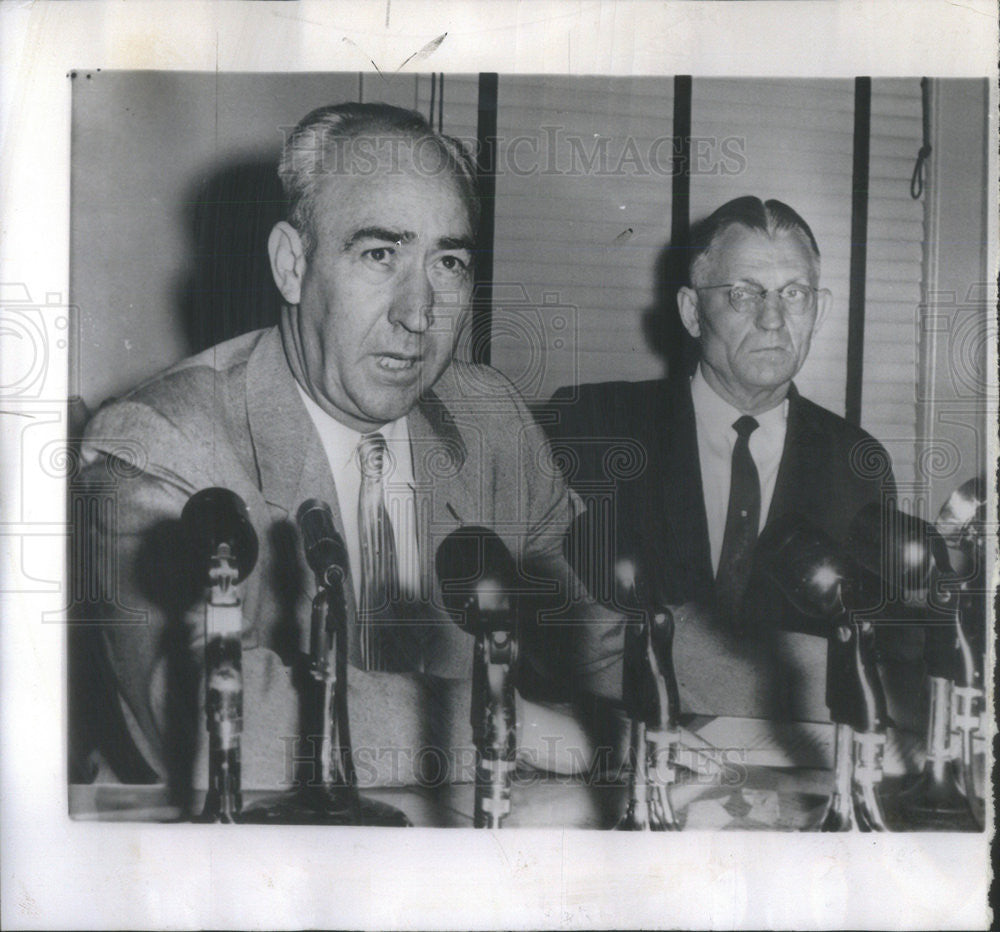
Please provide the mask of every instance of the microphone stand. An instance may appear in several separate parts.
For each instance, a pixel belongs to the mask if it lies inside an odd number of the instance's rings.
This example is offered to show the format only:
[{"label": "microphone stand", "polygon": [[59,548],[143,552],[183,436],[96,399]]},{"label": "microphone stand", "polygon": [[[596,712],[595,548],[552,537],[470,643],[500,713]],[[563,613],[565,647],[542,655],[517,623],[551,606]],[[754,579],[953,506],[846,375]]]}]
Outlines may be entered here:
[{"label": "microphone stand", "polygon": [[[925,762],[918,780],[897,797],[902,811],[915,826],[951,830],[974,830],[979,827],[976,810],[968,793],[958,787],[954,766],[955,750],[952,740],[952,723],[956,714],[954,647],[961,633],[957,605],[953,611],[954,621],[952,626],[928,625],[925,630],[925,658],[928,669],[929,702]],[[954,591],[946,594],[945,598],[954,601]]]},{"label": "microphone stand", "polygon": [[[908,532],[909,553],[927,555],[913,561],[918,570],[912,589],[926,613],[924,654],[930,695],[926,755],[923,770],[916,783],[898,796],[902,811],[913,822],[922,827],[963,831],[981,830],[985,819],[976,798],[973,776],[973,733],[981,726],[980,713],[983,706],[982,669],[978,661],[985,653],[985,601],[976,594],[983,591],[981,532],[985,483],[974,478],[955,491],[943,506],[935,526],[903,515],[899,525]],[[958,750],[958,782],[955,771],[956,745]],[[944,612],[947,620],[931,615],[935,612]]]},{"label": "microphone stand", "polygon": [[313,600],[311,618],[310,675],[315,684],[312,721],[320,723],[319,741],[309,741],[313,754],[310,773],[320,775],[301,784],[290,793],[276,799],[266,800],[243,815],[247,823],[385,826],[406,827],[412,825],[404,813],[393,806],[363,797],[358,792],[350,742],[346,691],[347,673],[344,588],[342,573],[329,573],[330,581],[322,584]]},{"label": "microphone stand", "polygon": [[[841,547],[799,515],[790,514],[767,529],[758,544],[758,559],[762,570],[805,621],[820,619],[827,642],[826,701],[834,727],[834,785],[827,808],[815,828],[821,832],[888,831],[877,786],[882,781],[887,715],[886,698],[874,661],[874,627],[860,614],[866,598],[860,564],[846,558]],[[874,550],[881,552],[881,524],[874,520],[860,525],[856,517],[858,532],[868,535],[861,541],[875,540]],[[806,629],[815,629],[814,621]]]},{"label": "microphone stand", "polygon": [[[678,831],[681,827],[670,800],[669,790],[676,783],[680,741],[679,715],[680,711],[679,691],[672,659],[674,620],[672,613],[664,607],[657,610],[644,610],[642,620],[626,628],[625,662],[623,666],[623,697],[630,716],[630,742],[629,755],[631,768],[627,809],[615,828],[625,831]],[[624,560],[619,567],[620,580],[631,584],[631,600],[638,602],[640,585],[634,575],[630,581],[624,578],[635,571]]]},{"label": "microphone stand", "polygon": [[471,723],[476,754],[473,825],[477,828],[499,828],[511,811],[511,789],[516,766],[516,715],[513,671],[518,659],[518,611],[516,591],[519,585],[518,571],[508,548],[492,529],[481,526],[462,526],[451,532],[438,547],[435,562],[444,607],[458,626],[474,636],[472,674]]},{"label": "microphone stand", "polygon": [[[319,723],[319,741],[309,741],[313,754],[310,778],[288,794],[264,802],[244,814],[243,822],[278,824],[345,825],[408,827],[412,824],[402,811],[393,806],[363,797],[359,794],[350,741],[347,693],[347,616],[344,572],[341,565],[314,566],[318,589],[312,603],[310,633],[310,676],[314,683],[310,724]],[[342,550],[343,544],[333,527],[331,517],[324,533],[336,538]],[[303,507],[324,508],[329,514],[329,507],[310,499]]]},{"label": "microphone stand", "polygon": [[834,791],[817,829],[823,832],[867,831],[889,831],[878,793],[878,785],[882,781],[887,715],[885,694],[874,662],[873,649],[874,630],[869,622],[852,617],[841,605],[841,610],[833,621],[833,630],[828,640],[827,667],[827,703],[835,729]]},{"label": "microphone stand", "polygon": [[974,775],[974,734],[978,731],[985,733],[983,718],[985,706],[982,669],[972,647],[977,631],[969,629],[981,620],[982,608],[973,602],[978,598],[974,593],[961,593],[955,612],[955,631],[958,668],[955,682],[952,687],[952,700],[950,728],[951,734],[957,737],[959,748],[959,763],[962,786],[977,828],[981,830],[985,825],[984,805],[979,804]]},{"label": "microphone stand", "polygon": [[476,635],[474,651],[472,724],[476,756],[474,828],[500,828],[511,810],[511,787],[516,765],[516,717],[513,679],[510,672],[517,660],[518,644],[510,614],[508,598],[503,596],[498,613],[483,613],[497,616],[492,623],[488,620],[480,621],[486,627]]},{"label": "microphone stand", "polygon": [[241,740],[243,717],[242,645],[242,611],[236,587],[254,568],[258,553],[258,540],[243,500],[229,489],[211,486],[190,496],[181,514],[181,522],[195,558],[195,564],[203,569],[209,592],[205,612],[205,699],[206,725],[209,736],[209,782],[203,811],[195,820],[200,822],[231,823],[241,821]]},{"label": "microphone stand", "polygon": [[241,639],[242,625],[241,604],[235,589],[238,573],[234,555],[228,543],[221,541],[212,555],[209,569],[210,593],[205,615],[206,723],[209,735],[209,783],[203,811],[195,821],[217,823],[234,823],[239,821],[242,807],[240,742],[243,716],[242,649]]},{"label": "microphone stand", "polygon": [[986,518],[986,484],[984,475],[967,480],[953,492],[940,511],[936,524],[949,549],[949,567],[953,581],[958,583],[946,593],[954,624],[954,672],[950,729],[959,746],[959,770],[962,786],[978,829],[985,827],[984,794],[977,792],[975,776],[974,735],[978,731],[985,737],[987,733],[985,691],[985,671],[987,664],[986,599],[989,591],[986,586],[985,522]]}]

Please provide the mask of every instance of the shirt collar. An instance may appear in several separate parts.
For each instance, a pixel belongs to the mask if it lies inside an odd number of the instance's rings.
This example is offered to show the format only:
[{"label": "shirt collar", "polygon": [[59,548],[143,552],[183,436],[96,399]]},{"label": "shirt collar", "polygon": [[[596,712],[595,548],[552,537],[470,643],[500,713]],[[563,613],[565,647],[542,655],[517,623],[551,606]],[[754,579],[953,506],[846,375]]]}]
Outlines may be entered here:
[{"label": "shirt collar", "polygon": [[[339,451],[339,456],[343,457],[340,467],[346,466],[354,459],[356,450],[363,436],[374,431],[363,434],[343,424],[318,405],[296,381],[296,386],[302,398],[310,417],[324,441],[326,448]],[[409,442],[409,438],[406,415],[379,428],[378,432],[382,434],[389,446],[402,450],[401,444]]]},{"label": "shirt collar", "polygon": [[[691,380],[691,396],[699,428],[705,431],[715,440],[724,440],[729,443],[731,435],[735,435],[732,425],[743,413],[724,399],[713,389],[704,376],[700,363]],[[787,396],[781,404],[765,412],[754,416],[758,423],[761,435],[783,435],[786,428],[788,405]]]}]

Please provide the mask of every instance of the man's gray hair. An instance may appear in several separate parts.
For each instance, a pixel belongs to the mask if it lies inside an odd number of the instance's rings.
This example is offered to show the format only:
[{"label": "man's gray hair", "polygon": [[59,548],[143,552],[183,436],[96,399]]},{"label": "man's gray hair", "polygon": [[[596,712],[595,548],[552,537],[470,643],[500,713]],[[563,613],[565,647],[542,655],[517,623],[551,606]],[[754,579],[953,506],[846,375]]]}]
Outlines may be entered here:
[{"label": "man's gray hair", "polygon": [[725,230],[734,225],[741,225],[751,230],[758,230],[772,237],[779,233],[789,232],[800,236],[808,247],[812,256],[814,272],[818,277],[820,266],[820,252],[814,236],[808,224],[797,212],[783,202],[773,199],[765,201],[753,196],[744,196],[727,202],[692,228],[689,238],[688,270],[691,284],[696,287],[705,283],[700,280],[710,259],[714,243]]},{"label": "man's gray hair", "polygon": [[419,157],[414,159],[419,170],[432,174],[444,171],[452,174],[467,210],[473,233],[478,225],[480,210],[475,165],[460,141],[436,131],[420,113],[380,103],[344,103],[317,108],[304,117],[286,139],[279,164],[278,171],[287,202],[287,219],[300,235],[308,259],[316,245],[315,211],[318,193],[323,180],[331,175],[352,173],[373,174],[380,166],[384,157],[398,152],[399,139],[407,140],[420,148]]}]

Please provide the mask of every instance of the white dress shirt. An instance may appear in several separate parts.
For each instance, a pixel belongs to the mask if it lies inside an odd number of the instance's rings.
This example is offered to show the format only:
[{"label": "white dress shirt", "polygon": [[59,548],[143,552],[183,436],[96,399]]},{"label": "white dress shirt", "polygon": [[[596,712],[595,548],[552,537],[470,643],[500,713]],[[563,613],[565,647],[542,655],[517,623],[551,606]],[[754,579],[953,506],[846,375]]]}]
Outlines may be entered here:
[{"label": "white dress shirt", "polygon": [[[414,596],[419,593],[420,572],[417,539],[413,468],[407,421],[405,416],[378,429],[386,441],[389,456],[385,458],[385,474],[383,478],[386,505],[395,537],[400,586],[404,595]],[[322,409],[297,385],[298,389],[322,442],[334,479],[352,573],[355,597],[360,600],[360,549],[358,509],[362,476],[357,451],[362,434],[344,425]]]},{"label": "white dress shirt", "polygon": [[[732,454],[738,436],[732,425],[743,413],[719,396],[706,380],[699,365],[691,381],[691,392],[695,415],[698,450],[705,508],[707,520],[713,573],[717,572],[723,543],[728,508],[731,478]],[[754,417],[760,426],[749,436],[749,449],[757,469],[761,486],[760,530],[764,528],[774,491],[786,433],[788,403],[787,398],[780,405]]]}]

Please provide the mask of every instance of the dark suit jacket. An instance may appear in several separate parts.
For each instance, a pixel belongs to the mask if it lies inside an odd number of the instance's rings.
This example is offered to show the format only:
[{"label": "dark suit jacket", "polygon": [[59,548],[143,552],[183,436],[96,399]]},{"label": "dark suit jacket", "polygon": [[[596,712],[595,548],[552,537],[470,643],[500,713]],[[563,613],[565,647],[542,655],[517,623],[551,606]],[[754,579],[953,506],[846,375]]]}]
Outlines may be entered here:
[{"label": "dark suit jacket", "polygon": [[[815,635],[779,633],[760,616],[785,611],[783,599],[756,578],[746,596],[743,626],[737,629],[714,618],[714,585],[690,383],[687,379],[592,384],[558,390],[548,407],[536,414],[549,434],[555,456],[572,488],[583,498],[592,520],[588,535],[602,539],[613,557],[601,561],[596,580],[593,563],[579,567],[598,595],[606,596],[613,588],[607,579],[617,555],[632,555],[664,602],[678,608],[675,656],[686,711],[816,719],[826,719],[823,691],[825,644]],[[791,387],[786,439],[767,522],[796,511],[836,540],[844,539],[853,516],[862,506],[894,492],[890,460],[884,448],[867,433],[803,397]]]},{"label": "dark suit jacket", "polygon": [[[260,542],[260,560],[243,586],[245,700],[243,762],[245,786],[273,786],[290,780],[289,752],[300,725],[295,662],[308,647],[310,604],[315,589],[295,523],[296,508],[308,497],[327,501],[343,534],[335,485],[320,439],[296,389],[276,329],[240,336],[189,359],[99,411],[88,426],[82,449],[85,482],[112,492],[96,533],[98,546],[113,554],[114,595],[96,610],[111,674],[133,737],[149,762],[162,774],[172,762],[203,755],[205,727],[197,709],[198,647],[203,638],[204,616],[179,537],[178,519],[188,498],[199,489],[219,485],[234,490],[246,503]],[[468,718],[472,639],[444,615],[433,561],[439,542],[461,524],[493,527],[516,557],[529,562],[565,592],[572,576],[562,554],[563,534],[572,514],[569,495],[558,470],[551,465],[543,435],[508,382],[494,370],[454,363],[409,415],[422,574],[433,617],[425,629],[424,670],[418,675],[351,672],[350,679],[351,726],[360,776],[390,782],[413,780],[413,753],[428,744],[450,753],[467,750],[472,736]],[[348,586],[348,622],[356,615],[352,587]],[[358,657],[352,624],[349,656]],[[205,769],[188,761],[197,780]]]}]

